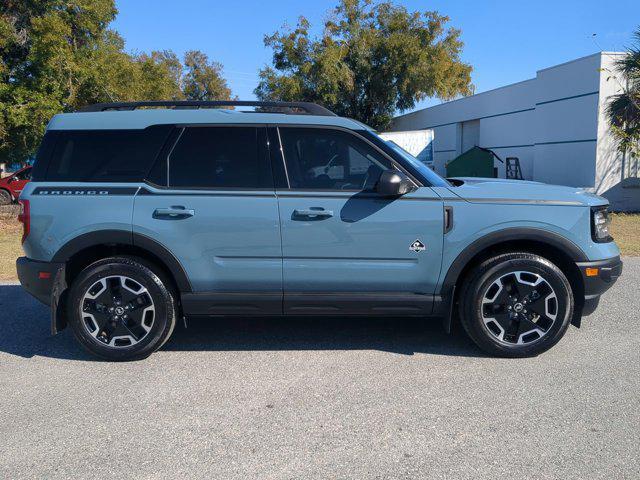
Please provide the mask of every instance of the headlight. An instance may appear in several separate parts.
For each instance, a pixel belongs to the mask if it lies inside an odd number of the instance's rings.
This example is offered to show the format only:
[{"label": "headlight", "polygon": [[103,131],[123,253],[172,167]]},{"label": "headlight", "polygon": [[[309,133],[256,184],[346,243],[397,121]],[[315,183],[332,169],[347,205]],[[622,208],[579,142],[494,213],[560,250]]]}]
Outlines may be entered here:
[{"label": "headlight", "polygon": [[610,219],[607,207],[598,207],[592,209],[592,237],[594,241],[600,243],[609,242],[613,240],[610,234]]}]

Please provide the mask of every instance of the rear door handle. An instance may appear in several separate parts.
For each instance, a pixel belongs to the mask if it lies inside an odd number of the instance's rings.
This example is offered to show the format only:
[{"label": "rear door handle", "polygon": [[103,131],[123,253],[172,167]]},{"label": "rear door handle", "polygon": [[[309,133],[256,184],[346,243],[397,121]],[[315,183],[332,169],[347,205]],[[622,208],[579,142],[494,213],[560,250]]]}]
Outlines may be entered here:
[{"label": "rear door handle", "polygon": [[153,214],[153,218],[157,219],[172,220],[186,219],[195,215],[195,211],[192,209],[187,209],[183,206],[172,206],[167,208],[158,208],[154,210]]},{"label": "rear door handle", "polygon": [[295,209],[293,213],[294,217],[315,218],[324,218],[333,217],[333,211],[327,210],[317,207],[313,207],[309,209]]}]

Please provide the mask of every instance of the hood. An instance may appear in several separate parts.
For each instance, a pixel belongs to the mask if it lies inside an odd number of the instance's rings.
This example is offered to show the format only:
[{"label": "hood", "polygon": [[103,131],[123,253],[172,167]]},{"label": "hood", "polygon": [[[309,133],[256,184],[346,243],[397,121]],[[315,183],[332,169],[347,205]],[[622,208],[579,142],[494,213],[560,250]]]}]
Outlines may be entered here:
[{"label": "hood", "polygon": [[601,206],[609,203],[606,199],[580,188],[545,184],[540,182],[506,179],[466,177],[457,177],[448,179],[454,186],[448,188],[454,194],[472,203],[493,203],[562,205],[585,206]]}]

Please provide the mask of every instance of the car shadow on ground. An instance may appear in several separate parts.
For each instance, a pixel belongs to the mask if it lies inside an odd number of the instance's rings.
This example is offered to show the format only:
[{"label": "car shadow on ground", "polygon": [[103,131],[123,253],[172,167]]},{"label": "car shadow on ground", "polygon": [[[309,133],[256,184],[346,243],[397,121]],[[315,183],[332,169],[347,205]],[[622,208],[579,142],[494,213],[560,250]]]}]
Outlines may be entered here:
[{"label": "car shadow on ground", "polygon": [[[229,317],[188,319],[187,328],[180,321],[171,338],[161,351],[227,351],[322,350],[376,350],[405,355],[420,353],[455,356],[485,356],[458,328],[451,336],[444,332],[440,319],[353,317],[267,317],[261,318]],[[19,285],[0,285],[0,351],[25,358],[36,356],[78,360],[95,360],[75,340],[68,329],[55,336],[50,335],[49,310],[27,294]]]}]

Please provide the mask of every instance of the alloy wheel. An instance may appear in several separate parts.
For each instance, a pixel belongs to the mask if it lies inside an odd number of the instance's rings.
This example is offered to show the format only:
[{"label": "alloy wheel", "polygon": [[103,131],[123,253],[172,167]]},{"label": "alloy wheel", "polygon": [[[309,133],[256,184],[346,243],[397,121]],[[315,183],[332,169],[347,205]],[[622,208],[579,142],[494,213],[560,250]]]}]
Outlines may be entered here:
[{"label": "alloy wheel", "polygon": [[542,339],[550,330],[556,321],[558,314],[558,298],[551,284],[539,274],[528,271],[513,271],[501,276],[491,283],[485,290],[482,301],[482,317],[485,327],[500,343],[508,345],[529,345]]},{"label": "alloy wheel", "polygon": [[146,288],[137,281],[129,277],[121,275],[105,276],[96,281],[86,290],[80,305],[80,315],[82,319],[82,323],[90,335],[102,344],[116,348],[133,346],[141,341],[149,334],[155,319],[155,306],[152,298]]}]

